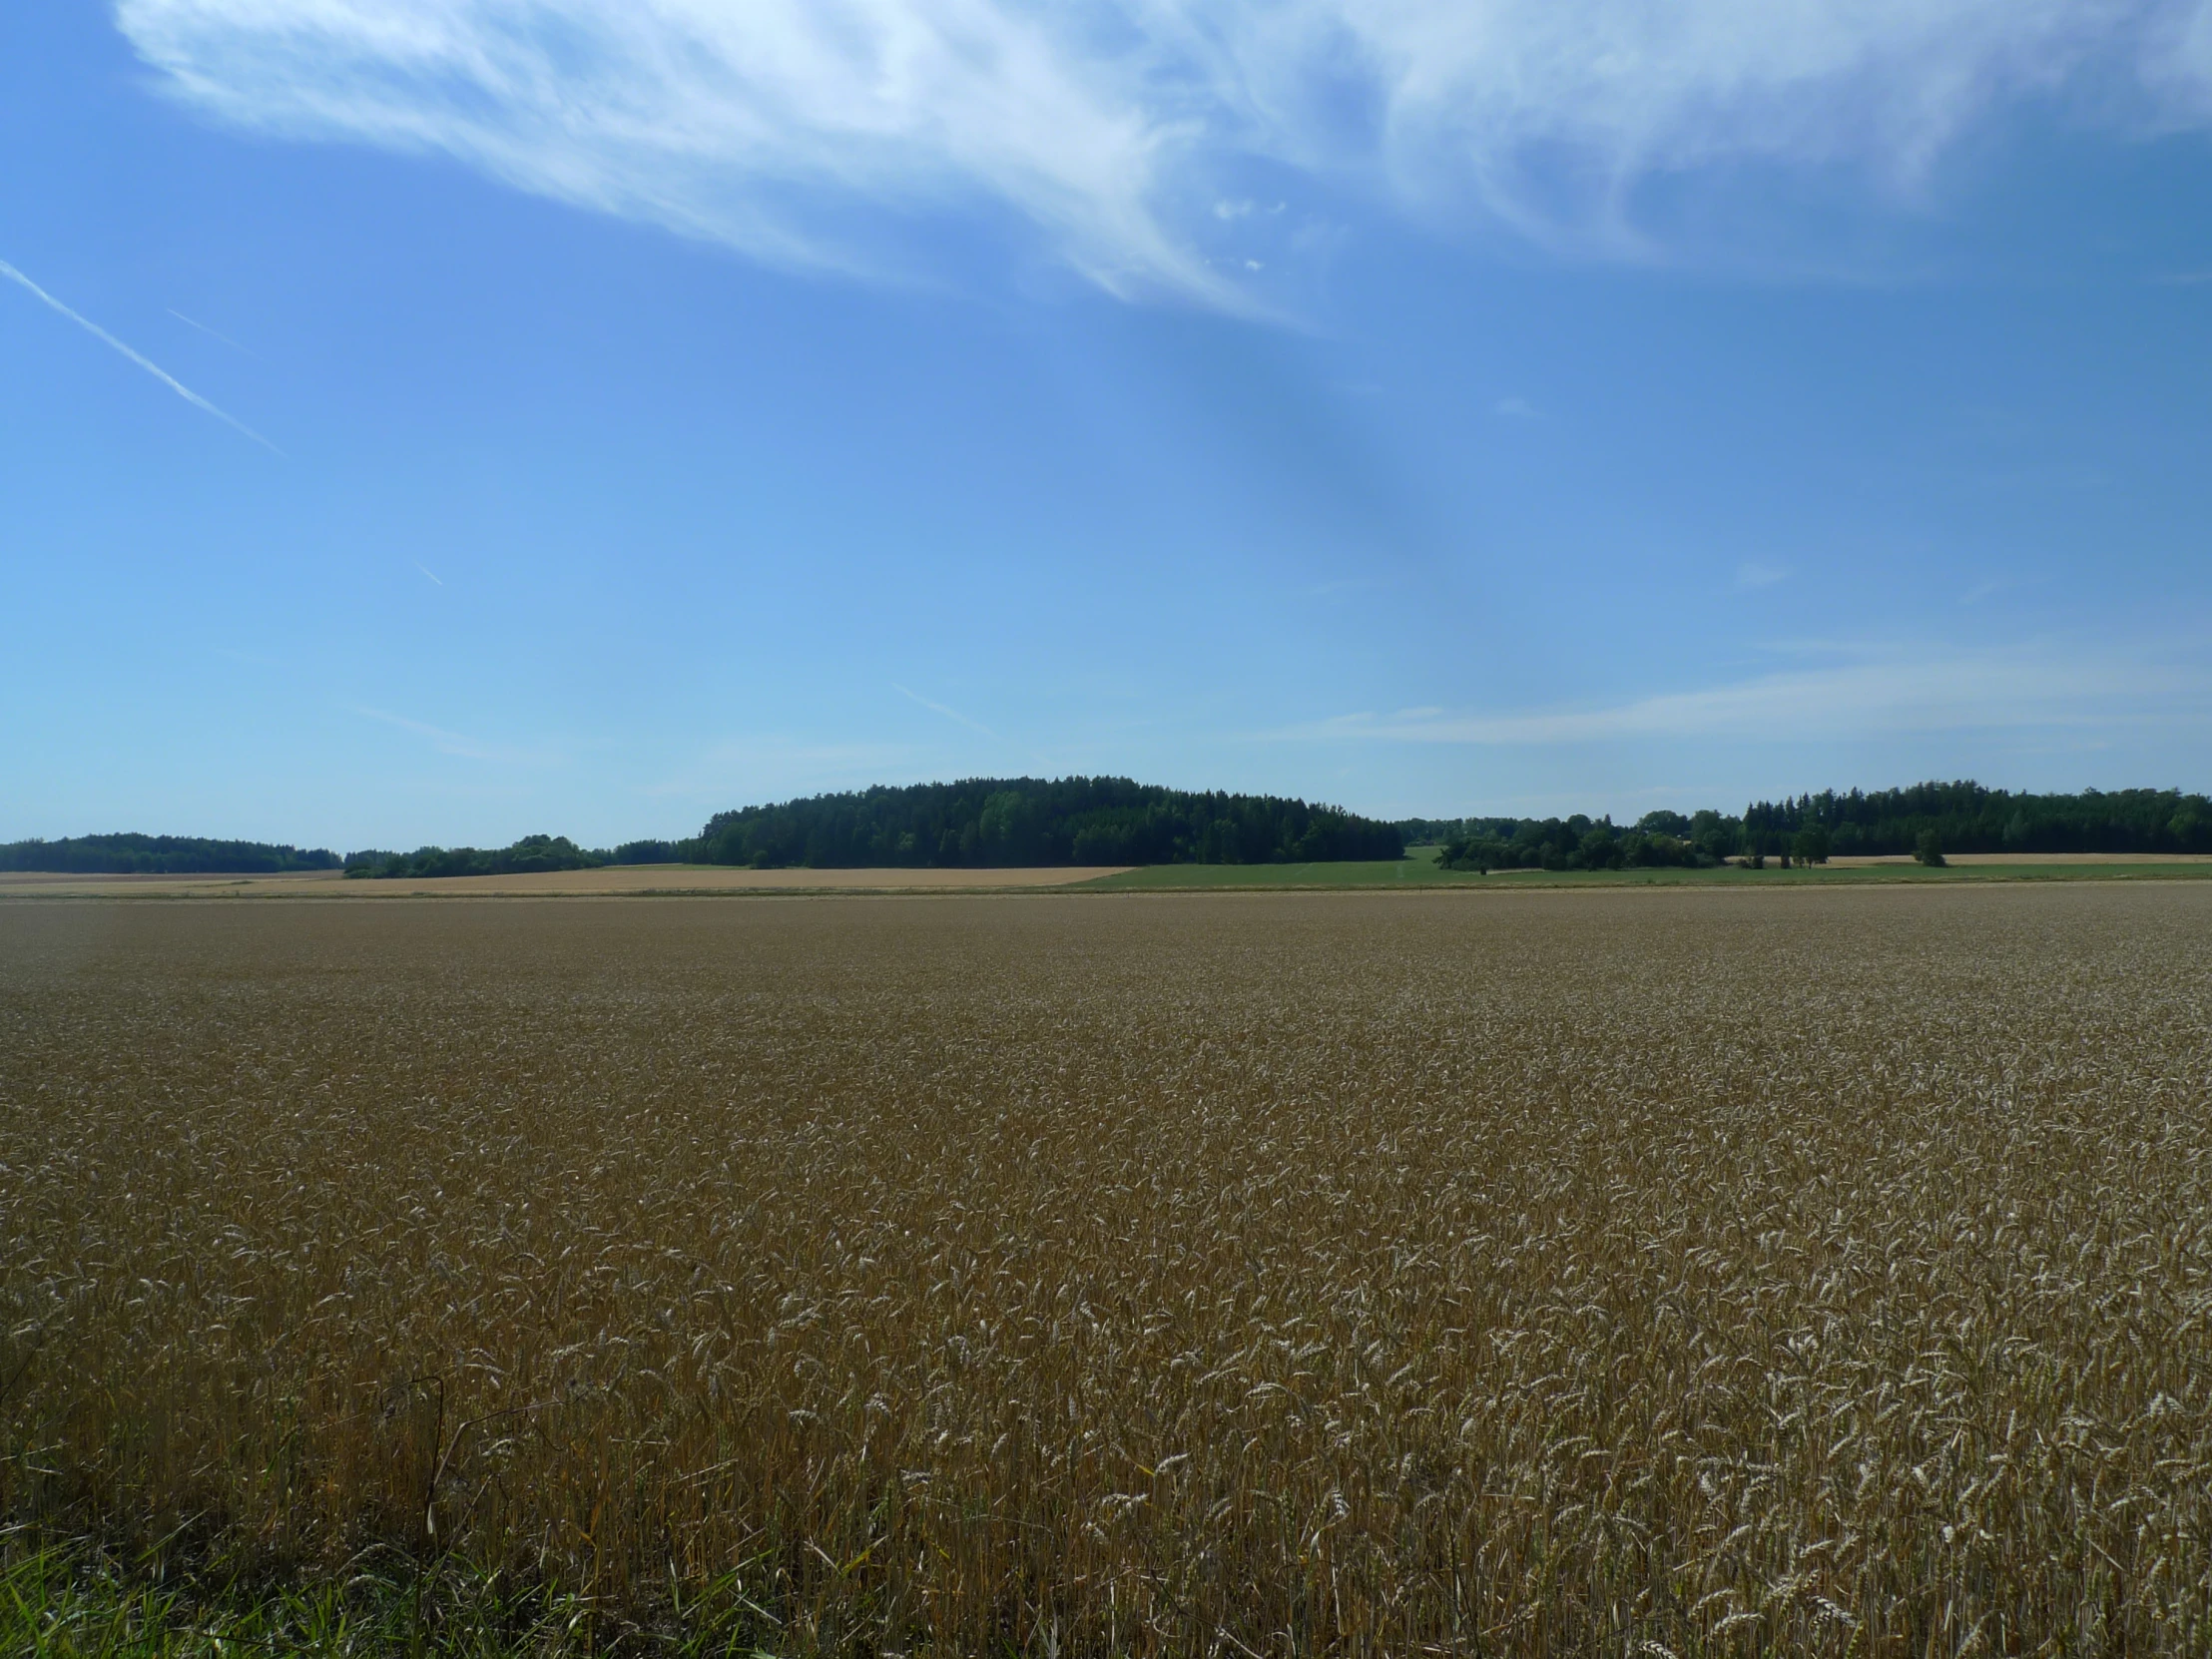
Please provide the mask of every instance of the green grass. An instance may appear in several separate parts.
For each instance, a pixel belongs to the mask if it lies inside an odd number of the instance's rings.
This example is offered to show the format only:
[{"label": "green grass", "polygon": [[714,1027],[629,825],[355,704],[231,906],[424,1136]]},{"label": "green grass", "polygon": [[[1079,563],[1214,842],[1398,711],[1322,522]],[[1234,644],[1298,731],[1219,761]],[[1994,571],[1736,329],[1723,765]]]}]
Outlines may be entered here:
[{"label": "green grass", "polygon": [[1500,870],[1485,875],[1439,868],[1437,846],[1416,846],[1401,860],[1239,865],[1189,864],[1148,866],[1072,884],[1078,890],[1217,890],[1306,888],[1568,887],[1593,886],[1756,886],[2079,880],[2212,879],[2212,864],[2035,864],[1924,867],[1912,864],[1745,869],[1732,866],[1711,869],[1649,868],[1592,871]]},{"label": "green grass", "polygon": [[154,1562],[128,1562],[79,1544],[11,1549],[0,1557],[0,1654],[28,1659],[232,1659],[274,1655],[341,1659],[399,1656],[446,1659],[566,1659],[572,1655],[636,1655],[659,1659],[777,1659],[761,1642],[761,1621],[744,1598],[712,1594],[705,1604],[665,1605],[659,1627],[647,1628],[608,1618],[585,1598],[536,1596],[449,1562],[356,1561],[343,1577],[249,1587],[178,1578]]},{"label": "green grass", "polygon": [[335,1585],[312,1591],[276,1591],[254,1598],[232,1595],[210,1601],[88,1549],[40,1548],[17,1555],[0,1568],[0,1652],[54,1659],[207,1659],[243,1652],[335,1655],[436,1650],[413,1635],[402,1597],[348,1596]]}]

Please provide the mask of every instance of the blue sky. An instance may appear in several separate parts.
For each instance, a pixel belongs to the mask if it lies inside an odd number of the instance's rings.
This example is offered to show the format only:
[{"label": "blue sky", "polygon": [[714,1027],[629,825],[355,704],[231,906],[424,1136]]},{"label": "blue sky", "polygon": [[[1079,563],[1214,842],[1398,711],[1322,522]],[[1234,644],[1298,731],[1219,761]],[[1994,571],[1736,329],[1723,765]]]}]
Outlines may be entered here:
[{"label": "blue sky", "polygon": [[716,809],[818,790],[982,774],[1095,772],[1328,799],[1377,815],[1641,811],[1956,775],[2021,789],[2212,783],[2212,2],[1490,0],[1486,3],[800,0],[57,0],[0,13],[0,837],[138,829],[360,846],[688,833]]}]

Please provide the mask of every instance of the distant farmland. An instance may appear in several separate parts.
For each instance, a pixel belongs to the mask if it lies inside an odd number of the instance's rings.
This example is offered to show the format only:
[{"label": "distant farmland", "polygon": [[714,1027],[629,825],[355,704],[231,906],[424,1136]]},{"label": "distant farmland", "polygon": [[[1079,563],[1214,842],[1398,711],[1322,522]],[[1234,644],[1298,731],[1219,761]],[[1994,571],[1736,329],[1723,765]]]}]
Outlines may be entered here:
[{"label": "distant farmland", "polygon": [[522,1651],[651,1647],[711,1630],[717,1652],[918,1654],[2203,1653],[2212,1621],[2212,885],[1761,886],[1749,876],[1717,889],[1341,893],[0,905],[0,1492],[17,1558],[44,1540],[99,1540],[130,1570],[215,1586],[508,1585],[495,1641]]}]

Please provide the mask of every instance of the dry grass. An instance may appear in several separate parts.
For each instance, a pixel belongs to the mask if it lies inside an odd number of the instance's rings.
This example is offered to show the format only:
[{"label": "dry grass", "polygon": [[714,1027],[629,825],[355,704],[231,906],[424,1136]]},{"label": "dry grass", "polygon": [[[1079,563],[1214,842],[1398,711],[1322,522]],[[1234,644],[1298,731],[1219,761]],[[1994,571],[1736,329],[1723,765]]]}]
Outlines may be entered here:
[{"label": "dry grass", "polygon": [[325,1575],[382,1541],[583,1598],[604,1633],[691,1596],[783,1652],[2201,1653],[2212,1639],[2212,890],[2180,886],[232,906],[0,905],[0,1502],[19,1517]]}]

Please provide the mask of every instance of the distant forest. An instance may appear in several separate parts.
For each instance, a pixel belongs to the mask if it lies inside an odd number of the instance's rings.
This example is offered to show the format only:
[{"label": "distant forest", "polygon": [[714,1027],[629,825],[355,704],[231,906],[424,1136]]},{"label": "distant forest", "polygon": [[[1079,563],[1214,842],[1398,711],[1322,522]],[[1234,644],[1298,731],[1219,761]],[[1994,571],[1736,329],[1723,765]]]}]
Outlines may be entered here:
[{"label": "distant forest", "polygon": [[1968,782],[1931,783],[1898,790],[1840,795],[1831,792],[1749,807],[1744,818],[1745,833],[1770,849],[1808,826],[1826,830],[1838,855],[1910,852],[1932,830],[1947,850],[1958,852],[2212,852],[2212,801],[2203,795],[2147,790],[2051,795],[2013,794]]},{"label": "distant forest", "polygon": [[560,837],[532,836],[501,850],[425,847],[411,853],[364,851],[346,856],[348,876],[385,877],[516,873],[623,863],[678,861],[760,867],[999,867],[1101,864],[1294,862],[1400,857],[1405,842],[1398,829],[1330,807],[1273,797],[1181,792],[1111,778],[1022,779],[976,780],[826,795],[717,814],[696,837],[675,841],[640,841],[597,852]]},{"label": "distant forest", "polygon": [[1405,844],[1399,829],[1329,807],[1269,796],[1182,792],[1116,778],[1016,779],[869,789],[718,814],[683,853],[708,863],[831,867],[924,867],[1195,863],[1269,863],[1399,857]]},{"label": "distant forest", "polygon": [[[1824,861],[1831,855],[2109,852],[2212,853],[2212,801],[2202,794],[2145,790],[2054,795],[2015,794],[1963,781],[1756,802],[1739,815],[1653,811],[1627,827],[1591,817],[1374,821],[1335,808],[1275,797],[1176,791],[1113,778],[1016,779],[911,786],[827,795],[717,814],[695,837],[587,849],[565,836],[529,835],[507,847],[352,851],[341,860],[348,877],[406,877],[529,873],[617,864],[688,862],[775,867],[1000,867],[1101,864],[1270,863],[1398,858],[1407,844],[1439,844],[1447,868],[1711,866],[1739,856]],[[0,871],[104,873],[255,873],[338,867],[339,856],[325,849],[191,837],[112,834],[0,844]]]},{"label": "distant forest", "polygon": [[36,839],[0,844],[0,870],[25,872],[182,874],[187,873],[258,873],[334,868],[341,862],[333,851],[250,841],[114,832],[50,840]]},{"label": "distant forest", "polygon": [[1832,855],[1938,854],[1944,852],[2212,852],[2212,799],[2176,791],[2083,792],[2075,795],[2014,794],[1961,781],[1875,792],[1828,793],[1752,804],[1739,819],[1708,810],[1688,816],[1669,811],[1652,812],[1627,829],[1579,815],[1563,820],[1493,819],[1400,822],[1408,840],[1441,843],[1445,865],[1457,868],[1616,868],[1643,865],[1711,865],[1739,855],[1825,861]]}]

